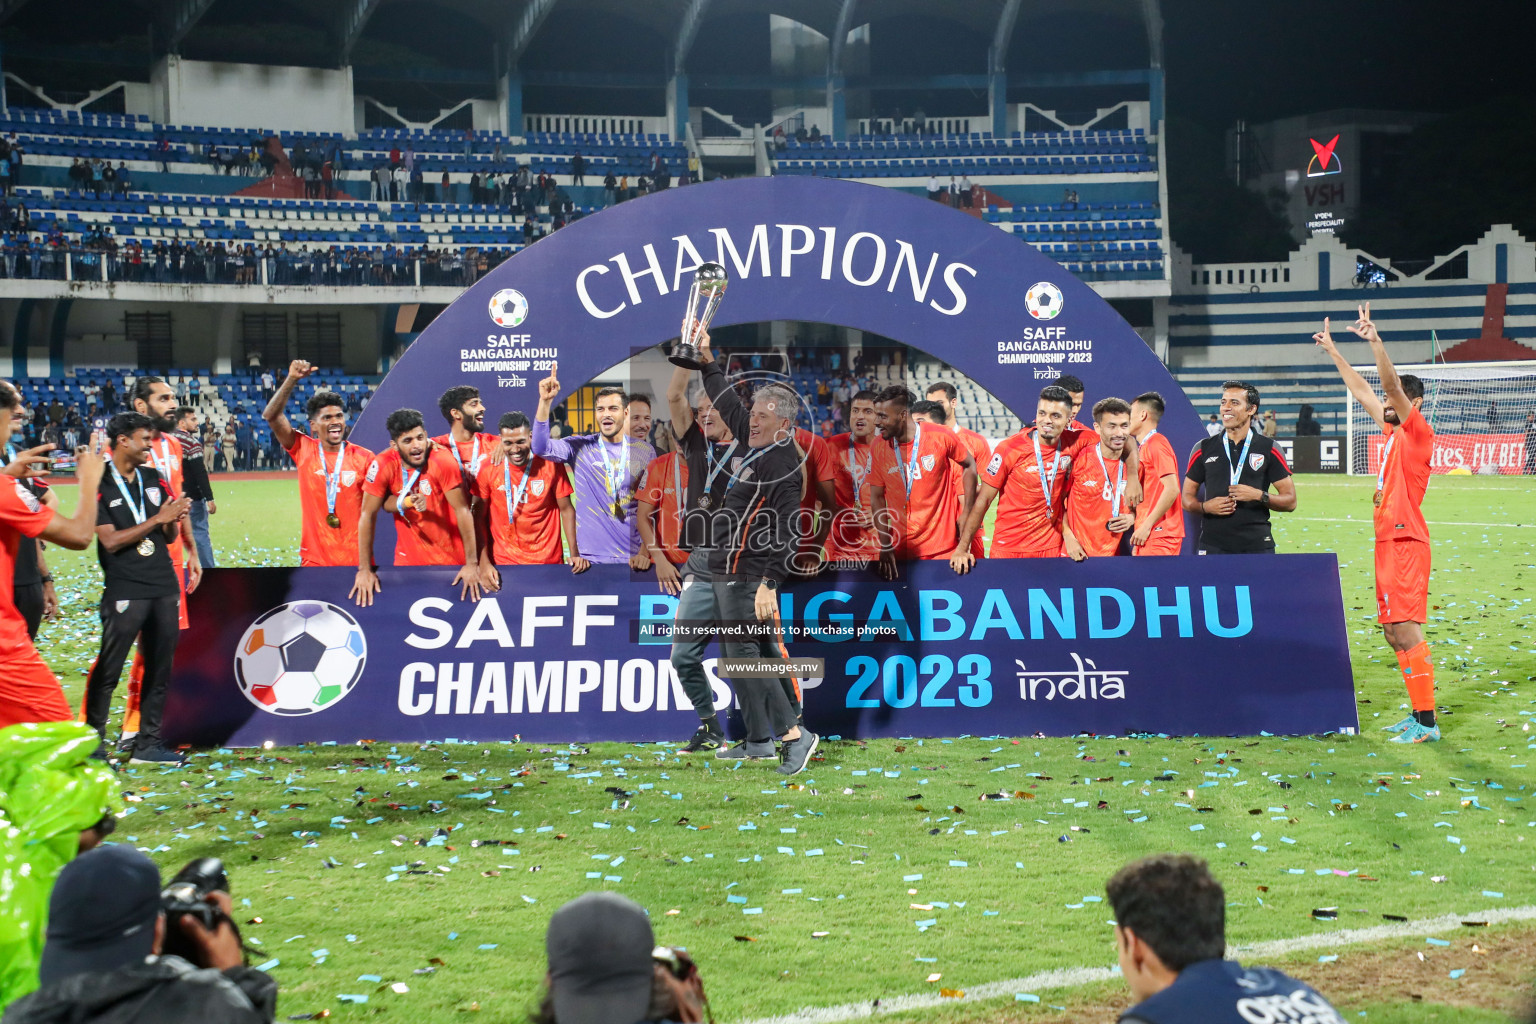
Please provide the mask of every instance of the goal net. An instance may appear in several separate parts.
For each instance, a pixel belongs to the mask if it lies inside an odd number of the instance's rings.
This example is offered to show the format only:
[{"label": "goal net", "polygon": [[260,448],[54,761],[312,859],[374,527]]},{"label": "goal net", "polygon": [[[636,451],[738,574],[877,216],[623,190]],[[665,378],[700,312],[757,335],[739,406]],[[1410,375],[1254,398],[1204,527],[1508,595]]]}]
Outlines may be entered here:
[{"label": "goal net", "polygon": [[[1432,464],[1432,473],[1499,474],[1513,475],[1536,472],[1536,429],[1527,420],[1536,410],[1536,360],[1499,362],[1399,365],[1398,373],[1417,375],[1425,384],[1422,412],[1437,434]],[[1351,474],[1376,474],[1385,442],[1381,429],[1354,397],[1346,395],[1346,422]],[[1380,377],[1374,365],[1356,368],[1380,396]]]}]

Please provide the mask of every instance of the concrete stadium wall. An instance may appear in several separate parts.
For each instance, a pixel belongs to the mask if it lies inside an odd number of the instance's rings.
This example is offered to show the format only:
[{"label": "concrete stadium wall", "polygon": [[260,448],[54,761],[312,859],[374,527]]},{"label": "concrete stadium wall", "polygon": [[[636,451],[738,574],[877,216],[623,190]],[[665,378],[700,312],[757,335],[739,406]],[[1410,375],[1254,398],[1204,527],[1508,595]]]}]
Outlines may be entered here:
[{"label": "concrete stadium wall", "polygon": [[171,55],[156,63],[150,72],[149,110],[128,112],[143,113],[160,124],[242,128],[261,127],[309,131],[349,133],[356,131],[354,95],[351,68],[331,69],[194,61]]},{"label": "concrete stadium wall", "polygon": [[0,337],[12,359],[6,370],[13,373],[18,337],[24,345],[27,375],[49,377],[61,363],[53,354],[62,352],[62,366],[131,366],[137,363],[137,347],[125,338],[124,317],[127,313],[170,312],[172,319],[173,365],[227,372],[244,366],[241,316],[244,312],[288,315],[290,348],[296,339],[295,314],[340,313],[343,370],[364,375],[380,372],[385,327],[393,327],[393,306],[380,305],[321,305],[275,307],[263,303],[98,301],[79,299],[37,300],[0,299]]},{"label": "concrete stadium wall", "polygon": [[1334,236],[1314,236],[1280,263],[1196,264],[1184,253],[1175,250],[1170,305],[1170,367],[1177,371],[1219,366],[1283,367],[1315,363],[1316,355],[1311,337],[1326,314],[1341,326],[1354,319],[1356,303],[1370,300],[1373,314],[1397,361],[1430,362],[1436,335],[1441,351],[1481,333],[1485,300],[1490,284],[1505,283],[1509,286],[1503,336],[1536,346],[1536,246],[1507,225],[1498,225],[1461,251],[1467,256],[1467,277],[1455,279],[1429,279],[1423,274],[1403,278],[1385,287],[1357,288],[1354,283],[1357,254],[1390,269],[1390,261],[1350,248]]}]

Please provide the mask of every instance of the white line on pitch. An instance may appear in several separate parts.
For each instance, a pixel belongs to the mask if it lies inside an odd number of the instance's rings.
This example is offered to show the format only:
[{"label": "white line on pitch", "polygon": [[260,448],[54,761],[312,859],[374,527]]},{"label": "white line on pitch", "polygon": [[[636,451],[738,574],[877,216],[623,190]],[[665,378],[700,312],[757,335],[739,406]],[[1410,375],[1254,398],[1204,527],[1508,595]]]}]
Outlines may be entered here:
[{"label": "white line on pitch", "polygon": [[[1479,522],[1426,521],[1428,525],[1441,526],[1457,526],[1491,528],[1536,528],[1536,523],[1501,523]],[[1285,521],[1298,521],[1341,523],[1371,527],[1372,520],[1345,518],[1304,517],[1289,516]]]},{"label": "white line on pitch", "polygon": [[[1020,978],[969,986],[959,998],[946,998],[934,993],[919,993],[880,998],[878,1009],[872,1000],[822,1007],[806,1007],[792,1013],[747,1021],[742,1024],[825,1024],[953,1004],[991,999],[1022,992],[1059,989],[1113,980],[1119,975],[1118,967],[1077,967],[1049,970]],[[1242,960],[1254,962],[1301,951],[1422,936],[1459,929],[1463,920],[1475,920],[1495,924],[1536,919],[1536,906],[1520,906],[1465,915],[1449,914],[1427,919],[1336,931],[1230,947],[1229,955],[1239,954]]]}]

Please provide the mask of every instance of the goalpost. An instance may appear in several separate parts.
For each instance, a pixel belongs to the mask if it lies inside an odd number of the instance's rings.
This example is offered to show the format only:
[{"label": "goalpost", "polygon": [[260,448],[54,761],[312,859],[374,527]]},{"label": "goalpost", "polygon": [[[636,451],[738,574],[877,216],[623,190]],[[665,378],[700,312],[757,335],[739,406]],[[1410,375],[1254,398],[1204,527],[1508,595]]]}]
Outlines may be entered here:
[{"label": "goalpost", "polygon": [[[1417,375],[1425,384],[1422,412],[1437,434],[1431,472],[1438,474],[1514,475],[1536,472],[1536,430],[1526,421],[1536,410],[1536,360],[1398,365],[1398,373]],[[1350,475],[1377,473],[1384,444],[1381,430],[1356,400],[1346,392],[1346,426]],[[1374,364],[1354,367],[1380,395],[1380,377]]]}]

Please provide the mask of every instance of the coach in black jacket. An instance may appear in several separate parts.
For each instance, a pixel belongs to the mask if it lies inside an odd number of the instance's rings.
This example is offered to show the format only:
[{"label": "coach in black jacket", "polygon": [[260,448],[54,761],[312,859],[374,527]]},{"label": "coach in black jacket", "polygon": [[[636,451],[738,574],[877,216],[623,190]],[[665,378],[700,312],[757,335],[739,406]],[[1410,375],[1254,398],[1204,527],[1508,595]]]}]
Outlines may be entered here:
[{"label": "coach in black jacket", "polygon": [[[786,656],[778,626],[778,587],[789,574],[798,539],[796,529],[803,487],[802,456],[796,446],[794,424],[801,402],[791,388],[774,382],[757,389],[749,413],[713,358],[706,333],[698,338],[704,385],[720,417],[735,437],[746,439],[747,453],[731,462],[731,483],[719,513],[711,517],[710,567],[720,622],[734,626],[754,622],[772,626],[769,636],[759,639],[722,632],[720,642],[724,657],[779,661]],[[771,757],[775,736],[784,739],[782,774],[792,775],[804,770],[816,748],[820,737],[797,724],[796,713],[779,678],[739,676],[731,680],[742,707],[746,741],[716,752],[718,759]]]}]

